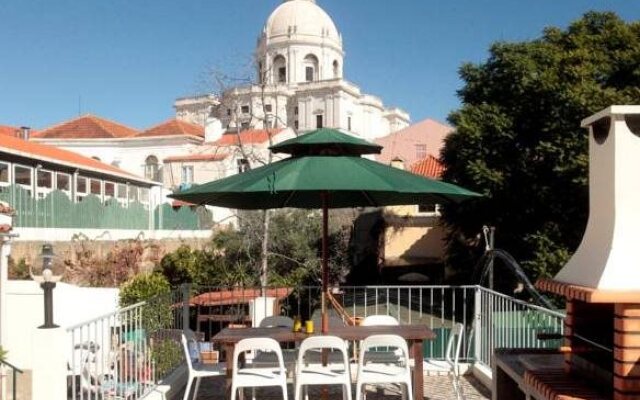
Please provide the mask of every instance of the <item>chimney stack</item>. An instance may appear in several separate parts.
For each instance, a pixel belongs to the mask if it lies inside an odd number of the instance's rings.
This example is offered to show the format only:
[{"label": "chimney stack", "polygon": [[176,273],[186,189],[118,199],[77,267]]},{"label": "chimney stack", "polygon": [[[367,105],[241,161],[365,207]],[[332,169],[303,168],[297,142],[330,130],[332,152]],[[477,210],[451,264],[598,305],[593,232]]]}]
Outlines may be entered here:
[{"label": "chimney stack", "polygon": [[20,138],[24,140],[29,140],[30,136],[30,132],[31,128],[26,126],[22,126],[21,128],[20,126]]},{"label": "chimney stack", "polygon": [[559,282],[603,290],[640,290],[640,276],[637,265],[640,254],[640,246],[638,242],[640,223],[640,105],[613,105],[583,120],[581,126],[589,129],[589,187],[590,209],[588,224],[581,244],[573,256],[554,278]]}]

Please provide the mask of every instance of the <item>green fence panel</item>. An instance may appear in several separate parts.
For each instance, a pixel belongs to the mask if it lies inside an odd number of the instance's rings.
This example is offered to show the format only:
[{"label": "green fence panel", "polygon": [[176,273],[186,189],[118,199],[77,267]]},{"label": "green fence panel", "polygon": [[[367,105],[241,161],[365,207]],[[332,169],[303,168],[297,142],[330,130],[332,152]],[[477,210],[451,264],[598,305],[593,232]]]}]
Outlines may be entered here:
[{"label": "green fence panel", "polygon": [[156,229],[175,230],[195,230],[200,229],[199,217],[197,212],[186,206],[180,207],[177,211],[169,204],[165,203],[157,207],[155,213],[156,216],[155,221],[155,225]]},{"label": "green fence panel", "polygon": [[0,187],[0,200],[9,203],[15,210],[14,226],[20,227],[69,228],[106,229],[137,229],[144,230],[149,229],[149,212],[148,207],[140,203],[131,203],[128,207],[124,207],[113,199],[108,200],[104,205],[98,196],[92,195],[85,196],[80,203],[73,202],[64,191],[53,191],[49,193],[42,199],[35,199],[28,190],[13,184],[12,186]]}]

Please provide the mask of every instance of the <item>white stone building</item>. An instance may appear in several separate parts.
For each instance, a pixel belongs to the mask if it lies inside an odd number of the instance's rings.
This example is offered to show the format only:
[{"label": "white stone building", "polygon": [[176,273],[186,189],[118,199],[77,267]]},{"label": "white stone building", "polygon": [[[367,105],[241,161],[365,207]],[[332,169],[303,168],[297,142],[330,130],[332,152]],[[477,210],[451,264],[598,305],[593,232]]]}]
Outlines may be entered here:
[{"label": "white stone building", "polygon": [[256,52],[257,81],[254,85],[232,88],[224,91],[219,100],[210,95],[181,98],[174,103],[177,119],[202,124],[217,118],[225,128],[262,129],[269,128],[290,127],[302,132],[324,127],[337,128],[370,140],[384,136],[409,126],[410,117],[406,112],[397,108],[387,108],[378,97],[362,93],[361,88],[343,78],[344,54],[342,37],[330,16],[312,0],[285,0],[270,15],[259,37]]}]

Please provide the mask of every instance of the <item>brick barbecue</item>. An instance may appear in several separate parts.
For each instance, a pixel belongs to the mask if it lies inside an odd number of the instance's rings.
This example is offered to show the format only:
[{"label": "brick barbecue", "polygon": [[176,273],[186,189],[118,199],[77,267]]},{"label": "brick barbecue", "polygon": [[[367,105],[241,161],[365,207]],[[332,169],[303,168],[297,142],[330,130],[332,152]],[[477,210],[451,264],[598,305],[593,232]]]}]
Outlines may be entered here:
[{"label": "brick barbecue", "polygon": [[[590,158],[589,179],[590,214],[586,230],[581,244],[571,259],[553,279],[542,279],[535,284],[542,290],[562,296],[566,299],[565,342],[565,365],[562,374],[566,384],[579,381],[598,390],[606,398],[617,400],[640,399],[640,106],[611,106],[582,121],[582,127],[589,129],[589,154]],[[540,382],[558,380],[557,376],[545,376],[543,372],[532,379]],[[546,398],[559,398],[549,391]],[[573,398],[595,398],[586,396]]]}]

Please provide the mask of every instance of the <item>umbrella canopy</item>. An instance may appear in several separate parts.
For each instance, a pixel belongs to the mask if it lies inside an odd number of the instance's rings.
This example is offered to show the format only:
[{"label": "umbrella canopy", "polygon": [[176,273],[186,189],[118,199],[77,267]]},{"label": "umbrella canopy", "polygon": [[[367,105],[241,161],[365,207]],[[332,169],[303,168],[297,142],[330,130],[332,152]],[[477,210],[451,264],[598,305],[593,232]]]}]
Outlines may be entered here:
[{"label": "umbrella canopy", "polygon": [[[170,196],[176,199],[199,204],[205,204],[238,209],[307,208],[323,208],[322,282],[323,286],[322,310],[326,318],[328,208],[335,208],[457,202],[479,194],[451,184],[426,178],[364,158],[359,155],[380,153],[382,147],[333,129],[320,129],[270,147],[272,151],[278,153],[290,153],[291,157],[247,172],[204,184]],[[323,317],[323,332],[328,328],[328,320]]]}]

